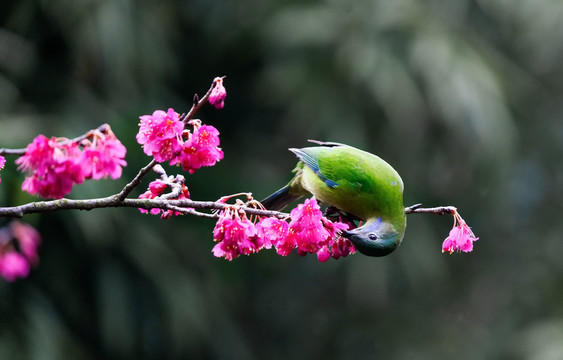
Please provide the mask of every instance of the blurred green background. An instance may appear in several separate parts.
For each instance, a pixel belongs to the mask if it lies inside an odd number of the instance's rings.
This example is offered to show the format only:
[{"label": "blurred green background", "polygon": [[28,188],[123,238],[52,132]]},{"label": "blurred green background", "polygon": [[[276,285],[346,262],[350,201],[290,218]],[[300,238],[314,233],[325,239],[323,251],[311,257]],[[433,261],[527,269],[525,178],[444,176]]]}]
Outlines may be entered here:
[{"label": "blurred green background", "polygon": [[[452,218],[412,214],[401,249],[382,259],[358,255],[322,264],[313,257],[281,257],[269,250],[230,262],[211,256],[213,221],[185,216],[164,221],[129,208],[62,212],[24,217],[42,232],[41,264],[28,279],[13,283],[0,282],[0,359],[563,359],[563,316],[563,2],[554,0],[471,0],[189,1],[17,0],[0,4],[0,147],[22,148],[38,134],[74,137],[107,121],[128,149],[123,179],[92,182],[76,187],[71,198],[88,198],[115,194],[148,160],[135,140],[139,116],[170,107],[187,112],[194,93],[204,94],[215,76],[226,75],[227,101],[222,111],[207,106],[197,116],[220,130],[225,160],[187,177],[194,200],[212,200],[234,192],[251,191],[260,199],[286,183],[296,158],[286,148],[305,146],[308,139],[344,142],[380,155],[400,172],[405,183],[405,202],[456,206],[479,238],[472,254],[441,254],[441,243],[452,227]],[[5,206],[37,200],[20,192],[22,179],[11,159],[1,174],[0,203]],[[148,177],[134,196],[146,189]]]}]

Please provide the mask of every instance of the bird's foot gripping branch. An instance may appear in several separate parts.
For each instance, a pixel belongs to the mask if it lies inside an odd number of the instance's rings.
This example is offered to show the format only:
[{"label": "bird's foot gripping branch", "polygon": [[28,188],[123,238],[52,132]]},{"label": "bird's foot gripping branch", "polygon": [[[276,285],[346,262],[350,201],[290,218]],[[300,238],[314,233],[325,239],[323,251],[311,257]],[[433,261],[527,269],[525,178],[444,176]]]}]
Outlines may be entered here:
[{"label": "bird's foot gripping branch", "polygon": [[[315,254],[320,262],[347,256],[358,251],[370,256],[383,256],[394,250],[402,240],[406,224],[406,215],[417,213],[450,214],[454,217],[454,225],[442,246],[444,252],[471,252],[476,237],[454,207],[421,208],[420,204],[404,208],[402,201],[403,183],[397,172],[377,156],[342,144],[314,142],[320,146],[292,150],[299,159],[296,175],[288,185],[261,202],[257,201],[248,193],[222,197],[217,201],[192,201],[184,174],[168,175],[162,165],[179,167],[190,176],[202,167],[213,166],[223,158],[218,129],[193,117],[207,103],[220,110],[224,107],[226,95],[223,77],[216,77],[204,97],[195,96],[191,109],[186,114],[179,114],[172,109],[155,111],[150,115],[140,116],[139,131],[135,137],[151,160],[119,193],[106,197],[78,200],[62,198],[86,180],[116,179],[121,177],[127,151],[107,123],[74,139],[38,136],[24,149],[0,149],[0,171],[5,165],[7,156],[15,156],[18,170],[26,174],[21,191],[53,200],[31,202],[13,207],[0,207],[0,217],[13,218],[35,213],[74,209],[87,210],[110,207],[139,208],[142,213],[158,215],[164,220],[181,214],[215,219],[213,255],[230,260],[266,249],[273,249],[284,257],[294,250],[300,255]],[[38,248],[42,240],[36,230],[20,221],[12,221],[0,228],[0,276],[9,281],[28,276],[31,267],[38,264]],[[152,170],[158,177],[148,184],[148,189],[136,198],[129,196]],[[289,204],[302,197],[307,198],[288,213],[280,212]],[[330,210],[323,214],[319,203],[325,204]],[[348,164],[362,164],[360,171]],[[350,198],[362,199],[356,203],[348,202]]]}]

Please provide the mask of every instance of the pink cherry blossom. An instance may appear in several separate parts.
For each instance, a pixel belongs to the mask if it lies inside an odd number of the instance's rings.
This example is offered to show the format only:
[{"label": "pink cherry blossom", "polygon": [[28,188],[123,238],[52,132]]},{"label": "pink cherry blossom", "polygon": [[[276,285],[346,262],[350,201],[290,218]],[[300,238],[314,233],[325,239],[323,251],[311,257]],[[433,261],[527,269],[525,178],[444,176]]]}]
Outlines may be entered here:
[{"label": "pink cherry blossom", "polygon": [[22,190],[48,198],[61,198],[72,191],[73,185],[82,183],[84,179],[84,166],[81,161],[81,151],[75,142],[69,142],[66,138],[59,143],[56,138],[49,139],[42,135],[38,135],[33,142],[27,146],[25,154],[16,160],[20,170],[25,171],[29,174],[25,179],[22,185]]},{"label": "pink cherry blossom", "polygon": [[[0,156],[0,170],[4,168],[3,167],[5,166],[6,161],[4,157],[2,156]],[[0,181],[1,183],[1,178]]]},{"label": "pink cherry blossom", "polygon": [[256,225],[258,239],[260,239],[262,247],[268,249],[273,246],[277,246],[278,243],[287,237],[289,229],[289,225],[286,221],[273,217],[263,218],[260,222],[259,221]]},{"label": "pink cherry blossom", "polygon": [[331,252],[331,256],[335,259],[339,259],[341,257],[345,257],[351,254],[355,254],[356,250],[355,246],[347,239],[341,236],[335,239],[331,246],[329,244],[329,248]]},{"label": "pink cherry blossom", "polygon": [[168,186],[166,183],[161,180],[156,180],[149,183],[149,192],[155,196],[157,196],[161,195]]},{"label": "pink cherry blossom", "polygon": [[355,248],[349,240],[341,237],[341,232],[349,228],[349,224],[344,223],[340,221],[334,222],[323,216],[320,207],[314,198],[305,200],[304,204],[299,204],[296,208],[292,210],[290,216],[291,220],[289,224],[282,220],[271,218],[266,219],[257,225],[258,231],[258,237],[262,237],[267,238],[275,248],[279,255],[286,256],[291,253],[293,249],[297,248],[298,254],[305,255],[308,253],[316,254],[319,261],[323,262],[328,260],[331,257],[337,259],[355,252]]},{"label": "pink cherry blossom", "polygon": [[218,109],[222,109],[224,106],[224,101],[227,95],[226,90],[223,84],[223,78],[217,76],[214,80],[214,84],[209,97],[209,103],[214,106]]},{"label": "pink cherry blossom", "polygon": [[453,215],[454,215],[454,226],[450,231],[449,235],[445,240],[442,245],[442,252],[449,252],[450,254],[456,251],[469,252],[473,251],[473,242],[478,240],[479,238],[475,237],[469,226],[466,223],[461,217],[456,210]]},{"label": "pink cherry blossom", "polygon": [[325,228],[329,233],[329,235],[325,241],[319,243],[320,247],[317,253],[318,259],[322,262],[327,261],[331,257],[338,259],[341,257],[345,257],[356,252],[356,250],[353,244],[347,239],[341,236],[342,231],[349,229],[349,224],[342,222],[333,222],[323,216],[322,221]]},{"label": "pink cherry blossom", "polygon": [[[170,186],[177,180],[175,179],[168,184],[161,180],[156,180],[151,182],[147,191],[139,196],[139,199],[153,199],[163,194],[166,189]],[[166,210],[162,210],[157,208],[150,209],[150,214],[155,215],[160,214],[162,211],[161,219],[167,219],[173,216],[183,215],[180,211]],[[174,186],[181,186],[181,190],[177,197],[166,197],[170,200],[175,200],[190,199],[190,195],[188,187],[182,183],[180,184],[174,184]],[[139,208],[140,212],[145,214],[149,212],[149,210]]]},{"label": "pink cherry blossom", "polygon": [[24,278],[28,276],[30,271],[30,266],[28,262],[24,256],[14,251],[11,251],[0,256],[0,275],[8,281],[12,282],[19,278]]},{"label": "pink cherry blossom", "polygon": [[110,176],[113,180],[121,177],[122,171],[122,167],[128,165],[124,159],[126,152],[126,148],[115,136],[111,131],[108,135],[99,134],[99,138],[92,142],[92,145],[84,148],[83,153],[83,166],[85,170],[85,178],[90,178],[97,180]]},{"label": "pink cherry blossom", "polygon": [[179,158],[181,164],[184,170],[189,171],[189,173],[193,173],[198,169],[204,166],[212,166],[223,158],[224,155],[222,150],[218,147],[220,143],[219,136],[219,132],[215,127],[208,125],[202,125],[194,130],[193,134],[188,141],[185,142]]},{"label": "pink cherry blossom", "polygon": [[8,225],[0,229],[0,275],[8,281],[14,281],[19,278],[27,277],[30,271],[31,266],[36,265],[39,260],[37,250],[41,242],[39,234],[32,226],[18,221],[13,221]]},{"label": "pink cherry blossom", "polygon": [[253,223],[247,219],[245,215],[240,216],[237,209],[232,210],[228,209],[222,211],[219,219],[213,231],[214,239],[217,243],[212,250],[213,254],[217,257],[223,257],[230,261],[243,254],[247,255],[255,252],[259,250],[255,243],[256,229]]},{"label": "pink cherry blossom", "polygon": [[322,213],[319,206],[314,198],[305,200],[304,204],[300,204],[292,210],[290,215],[292,220],[289,225],[290,237],[294,237],[299,254],[310,253],[316,253],[320,248],[319,243],[327,239],[330,234],[325,228],[322,223]]},{"label": "pink cherry blossom", "polygon": [[279,255],[283,256],[287,256],[296,248],[299,237],[295,232],[289,229],[286,237],[279,239],[275,246],[276,251]]},{"label": "pink cherry blossom", "polygon": [[49,139],[43,135],[39,134],[26,148],[26,153],[15,161],[19,165],[19,170],[31,172],[38,171],[42,173],[46,172],[45,166],[46,168],[50,165],[44,160],[53,158],[56,146],[56,139],[54,138]]},{"label": "pink cherry blossom", "polygon": [[[144,193],[139,196],[139,199],[153,199],[162,194],[168,186],[166,183],[160,180],[154,180],[149,185],[149,189]],[[161,211],[161,209],[157,208],[150,209],[150,214],[155,215],[159,214]],[[149,212],[147,209],[139,208],[140,212],[145,214]]]},{"label": "pink cherry blossom", "polygon": [[152,115],[146,115],[140,116],[139,131],[136,137],[139,144],[143,145],[143,150],[148,156],[153,156],[157,162],[162,162],[170,160],[174,160],[179,151],[181,151],[183,143],[181,135],[184,128],[184,123],[179,119],[179,115],[171,108],[166,112],[159,110],[154,111]]},{"label": "pink cherry blossom", "polygon": [[41,237],[38,231],[32,226],[28,224],[18,221],[14,221],[10,224],[10,228],[12,235],[12,237],[18,241],[18,246],[21,252],[29,262],[31,265],[35,265],[38,263],[39,259],[37,251],[41,243]]}]

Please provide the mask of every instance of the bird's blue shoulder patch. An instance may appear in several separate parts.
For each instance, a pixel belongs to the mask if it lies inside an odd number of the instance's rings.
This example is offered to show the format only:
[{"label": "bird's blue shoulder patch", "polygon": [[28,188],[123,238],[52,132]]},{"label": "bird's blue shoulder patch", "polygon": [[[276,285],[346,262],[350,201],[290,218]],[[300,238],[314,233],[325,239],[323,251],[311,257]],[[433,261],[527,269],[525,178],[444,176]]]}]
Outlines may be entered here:
[{"label": "bird's blue shoulder patch", "polygon": [[327,179],[319,173],[316,174],[325,182],[325,184],[331,188],[334,188],[338,186],[338,185],[339,184],[334,181]]}]

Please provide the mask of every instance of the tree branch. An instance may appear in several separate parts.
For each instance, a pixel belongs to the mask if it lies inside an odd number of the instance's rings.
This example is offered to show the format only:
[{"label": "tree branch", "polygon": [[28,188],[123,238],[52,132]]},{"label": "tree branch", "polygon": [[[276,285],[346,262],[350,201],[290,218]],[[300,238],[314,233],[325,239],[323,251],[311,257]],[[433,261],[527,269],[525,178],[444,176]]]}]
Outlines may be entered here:
[{"label": "tree branch", "polygon": [[[220,201],[215,202],[211,201],[196,201],[187,199],[177,200],[161,199],[157,198],[153,199],[120,199],[122,193],[103,198],[77,200],[69,199],[59,199],[55,200],[34,202],[12,207],[0,207],[0,217],[22,217],[25,215],[35,213],[42,213],[61,210],[91,210],[101,208],[123,208],[127,207],[138,208],[149,210],[155,208],[176,211],[185,214],[215,219],[220,216],[216,213],[206,213],[194,210],[196,209],[205,210],[222,210],[226,208],[235,206],[249,214],[265,217],[271,216],[283,219],[290,216],[286,213],[275,211],[258,209],[251,207],[228,204]],[[453,214],[457,209],[452,206],[445,206],[429,208],[422,208],[421,203],[405,208],[405,214],[423,213],[438,214],[436,215]]]},{"label": "tree branch", "polygon": [[[148,210],[155,208],[177,211],[182,213],[211,218],[218,218],[219,214],[210,214],[198,212],[192,209],[213,210],[221,210],[235,205],[209,201],[196,201],[185,199],[181,200],[149,199],[128,199],[120,200],[117,194],[103,198],[79,200],[63,199],[33,202],[13,207],[4,207],[0,208],[0,217],[22,217],[27,214],[48,212],[62,210],[91,210],[99,208],[118,208],[125,207],[140,208]],[[242,206],[238,206],[248,214],[267,217],[272,216],[280,218],[287,218],[288,214],[276,211],[264,210]]]},{"label": "tree branch", "polygon": [[184,123],[188,123],[193,117],[198,110],[207,102],[210,95],[215,85],[215,81],[213,81],[211,86],[204,96],[204,97],[200,99],[198,95],[194,93],[193,103],[192,107],[186,115],[182,115],[180,118]]}]

